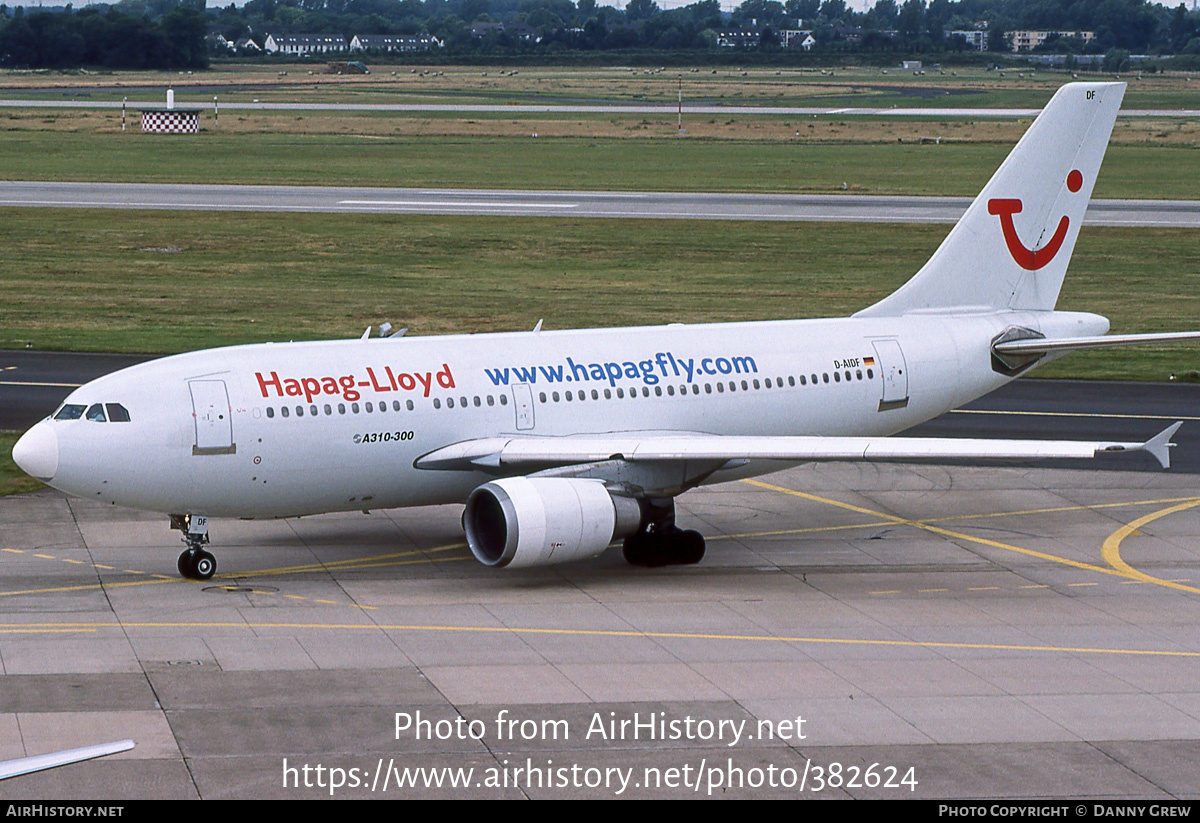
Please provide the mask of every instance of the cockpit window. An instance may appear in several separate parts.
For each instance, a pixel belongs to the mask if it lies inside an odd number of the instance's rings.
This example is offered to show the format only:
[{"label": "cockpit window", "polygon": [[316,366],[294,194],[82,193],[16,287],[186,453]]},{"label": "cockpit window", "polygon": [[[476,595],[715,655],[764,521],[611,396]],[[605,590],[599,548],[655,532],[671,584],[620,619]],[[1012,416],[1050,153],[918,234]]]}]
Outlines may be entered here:
[{"label": "cockpit window", "polygon": [[96,403],[88,408],[86,414],[86,419],[90,421],[99,422],[106,422],[106,417],[102,404]]},{"label": "cockpit window", "polygon": [[80,418],[83,414],[85,409],[85,405],[73,404],[64,404],[54,416],[54,420],[75,420]]},{"label": "cockpit window", "polygon": [[105,404],[108,415],[109,422],[130,422],[130,415],[123,405],[115,403],[109,403]]}]

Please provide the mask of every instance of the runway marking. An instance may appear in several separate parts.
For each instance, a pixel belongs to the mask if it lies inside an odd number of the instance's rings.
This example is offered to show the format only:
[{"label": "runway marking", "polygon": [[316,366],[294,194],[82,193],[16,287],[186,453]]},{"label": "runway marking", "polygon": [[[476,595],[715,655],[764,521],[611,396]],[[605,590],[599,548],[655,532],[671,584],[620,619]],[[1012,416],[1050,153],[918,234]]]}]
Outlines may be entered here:
[{"label": "runway marking", "polygon": [[[1130,577],[1130,574],[1115,567],[1111,568],[1068,559],[1002,542],[945,529],[927,522],[889,515],[851,504],[783,487],[752,479],[746,479],[742,482],[769,490],[879,518],[887,518],[892,524],[909,526],[944,536],[1001,549],[1085,570],[1113,576]],[[1180,504],[1185,507],[1200,506],[1200,499],[1193,499],[1189,504]]]},{"label": "runway marking", "polygon": [[[429,563],[441,563],[465,560],[469,557],[428,558],[405,560],[391,559],[435,552],[447,551],[465,547],[465,543],[455,543],[423,550],[417,550],[317,564],[248,571],[214,576],[211,580],[236,580],[240,578],[328,570],[349,570]],[[195,581],[173,576],[137,570],[125,569],[123,573],[151,576],[156,579],[121,582],[104,582],[67,586],[0,592],[0,597],[107,589],[161,583],[183,583],[206,584],[210,581]],[[365,610],[375,610],[379,607],[333,601],[315,601],[335,605],[342,605]],[[316,600],[309,597],[294,595],[282,595],[293,599]],[[62,560],[49,555],[35,554],[39,558],[50,560]],[[89,564],[97,569],[116,570],[111,566]],[[26,553],[25,550],[2,549],[14,553]],[[275,594],[272,592],[256,592],[260,594]],[[76,564],[82,561],[68,561]]]},{"label": "runway marking", "polygon": [[448,551],[466,547],[466,543],[458,542],[426,549],[419,549],[360,558],[279,567],[216,575],[216,578],[234,578],[328,571],[351,570],[358,568],[370,568],[386,565],[405,565],[417,562],[445,562],[453,558],[434,558],[400,563],[380,562],[426,554]]},{"label": "runway marking", "polygon": [[[1095,510],[1192,501],[1198,498],[1188,497],[1065,506],[1034,509],[954,515],[924,519],[925,523],[938,523],[954,521],[1065,512]],[[708,542],[732,539],[779,536],[871,528],[883,526],[896,525],[896,520],[880,520],[866,523],[791,529],[772,530],[705,537]]]},{"label": "runway marking", "polygon": [[446,201],[424,200],[342,200],[338,201],[338,205],[359,205],[385,207],[420,207],[443,208],[513,208],[536,209],[542,208],[553,209],[576,209],[580,205],[576,203],[551,203],[506,201],[502,199],[492,201]]},{"label": "runway marking", "polygon": [[958,414],[976,414],[1053,417],[1089,418],[1148,420],[1193,421],[1200,420],[1198,416],[1101,413],[1031,411],[980,410],[955,409],[949,413]]},{"label": "runway marking", "polygon": [[1165,516],[1200,506],[1200,499],[1177,504],[1146,515],[1119,528],[1107,537],[1102,545],[1102,558],[1119,572],[1138,581],[1150,583],[1193,593],[1200,593],[1200,588],[1182,585],[1179,581],[1157,578],[1139,571],[1130,566],[1120,557],[1120,547],[1123,540],[1146,525]]},{"label": "runway marking", "polygon": [[1159,649],[1134,649],[1017,644],[995,644],[937,641],[761,635],[590,629],[569,629],[534,627],[472,626],[367,623],[363,624],[265,622],[115,622],[85,623],[0,624],[0,632],[13,629],[79,630],[161,628],[192,629],[233,628],[246,630],[287,629],[334,631],[350,630],[464,633],[508,633],[518,635],[533,635],[703,640],[873,646],[991,650],[1200,658],[1200,651],[1178,651]]}]

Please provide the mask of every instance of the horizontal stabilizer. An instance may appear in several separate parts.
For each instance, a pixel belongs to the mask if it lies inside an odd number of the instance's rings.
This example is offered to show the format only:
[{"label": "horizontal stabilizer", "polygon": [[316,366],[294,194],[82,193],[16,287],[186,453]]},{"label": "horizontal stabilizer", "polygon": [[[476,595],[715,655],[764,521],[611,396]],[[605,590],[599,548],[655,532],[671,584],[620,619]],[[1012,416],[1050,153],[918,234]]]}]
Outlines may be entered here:
[{"label": "horizontal stabilizer", "polygon": [[80,762],[129,750],[135,747],[134,741],[129,739],[103,744],[33,756],[0,762],[0,780]]},{"label": "horizontal stabilizer", "polygon": [[985,459],[990,460],[1087,459],[1106,452],[1147,451],[1168,469],[1170,440],[1181,423],[1175,424],[1147,442],[890,437],[732,436],[701,434],[619,434],[595,436],[489,438],[462,442],[432,452],[416,460],[416,468],[438,470],[511,469],[532,470],[539,467],[564,466],[615,460],[650,462],[753,460],[808,461],[847,460],[886,461]]},{"label": "horizontal stabilizer", "polygon": [[1012,340],[994,344],[993,349],[997,354],[1018,355],[1055,353],[1089,349],[1168,343],[1200,339],[1200,331],[1138,334],[1122,334],[1067,338],[1045,338]]}]

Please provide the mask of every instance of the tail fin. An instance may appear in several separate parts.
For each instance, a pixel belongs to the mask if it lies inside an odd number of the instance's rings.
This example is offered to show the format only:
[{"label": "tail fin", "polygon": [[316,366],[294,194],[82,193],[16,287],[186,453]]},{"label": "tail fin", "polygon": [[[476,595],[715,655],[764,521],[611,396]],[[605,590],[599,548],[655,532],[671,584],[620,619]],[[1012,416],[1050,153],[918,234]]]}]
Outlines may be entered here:
[{"label": "tail fin", "polygon": [[912,279],[888,297],[854,316],[895,316],[916,311],[954,312],[994,309],[1053,310],[1124,93],[1125,83],[1069,83],[1059,89],[930,259]]}]

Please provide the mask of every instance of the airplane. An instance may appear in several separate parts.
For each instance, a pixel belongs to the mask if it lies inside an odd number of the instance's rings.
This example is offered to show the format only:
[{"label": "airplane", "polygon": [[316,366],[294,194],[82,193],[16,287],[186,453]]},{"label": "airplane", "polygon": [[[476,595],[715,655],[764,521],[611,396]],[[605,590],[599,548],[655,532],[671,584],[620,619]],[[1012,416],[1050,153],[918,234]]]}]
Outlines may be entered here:
[{"label": "airplane", "polygon": [[1081,82],[1061,87],[925,265],[893,294],[847,318],[547,331],[413,337],[398,334],[349,340],[232,346],[165,357],[104,376],[73,391],[54,413],[27,431],[12,449],[15,462],[27,473],[64,492],[97,501],[167,514],[186,545],[176,564],[183,577],[208,580],[217,570],[209,545],[209,517],[282,518],[337,511],[464,503],[463,526],[472,555],[491,567],[534,567],[594,557],[619,540],[628,563],[643,566],[697,563],[706,552],[702,534],[676,526],[674,499],[690,489],[822,460],[994,460],[1091,457],[1108,452],[1148,451],[1166,469],[1176,423],[1144,443],[888,437],[986,394],[1041,364],[1078,349],[1200,338],[1200,332],[1109,335],[1106,317],[1054,308],[1124,92],[1123,83]]}]

